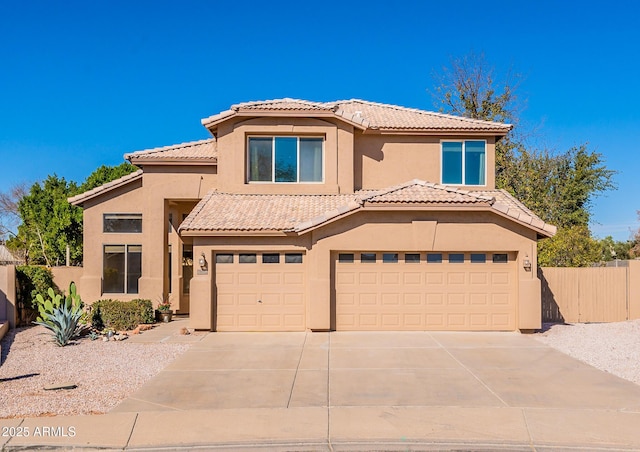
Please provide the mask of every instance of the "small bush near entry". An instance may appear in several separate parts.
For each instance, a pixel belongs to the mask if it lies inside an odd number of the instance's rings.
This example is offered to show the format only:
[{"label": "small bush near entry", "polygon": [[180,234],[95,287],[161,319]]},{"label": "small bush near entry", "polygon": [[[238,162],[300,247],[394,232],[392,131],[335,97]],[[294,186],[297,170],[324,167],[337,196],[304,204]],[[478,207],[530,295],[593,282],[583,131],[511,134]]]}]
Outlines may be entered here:
[{"label": "small bush near entry", "polygon": [[142,323],[154,323],[154,313],[151,300],[142,299],[138,299],[130,301],[123,301],[108,299],[95,301],[92,305],[92,325],[95,329],[100,330],[107,328],[112,328],[115,330],[129,330],[133,329]]}]

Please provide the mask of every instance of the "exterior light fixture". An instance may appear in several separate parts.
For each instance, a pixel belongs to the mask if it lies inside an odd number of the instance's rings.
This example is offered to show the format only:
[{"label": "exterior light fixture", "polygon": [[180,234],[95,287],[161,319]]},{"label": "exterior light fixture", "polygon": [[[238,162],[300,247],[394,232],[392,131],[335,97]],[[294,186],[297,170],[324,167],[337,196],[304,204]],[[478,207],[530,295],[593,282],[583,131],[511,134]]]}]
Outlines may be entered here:
[{"label": "exterior light fixture", "polygon": [[528,259],[528,255],[525,255],[525,257],[523,261],[523,266],[526,271],[531,271],[532,269],[532,264],[529,258]]},{"label": "exterior light fixture", "polygon": [[201,253],[200,257],[198,262],[200,267],[202,270],[206,270],[207,264],[206,258],[204,253]]}]

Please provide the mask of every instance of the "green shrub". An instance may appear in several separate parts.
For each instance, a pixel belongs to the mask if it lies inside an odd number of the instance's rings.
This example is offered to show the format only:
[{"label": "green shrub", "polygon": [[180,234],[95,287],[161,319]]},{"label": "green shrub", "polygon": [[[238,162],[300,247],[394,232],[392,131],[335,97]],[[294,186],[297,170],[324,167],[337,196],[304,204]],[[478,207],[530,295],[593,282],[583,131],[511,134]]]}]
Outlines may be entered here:
[{"label": "green shrub", "polygon": [[138,299],[130,301],[123,301],[108,299],[95,301],[92,305],[92,323],[93,327],[99,330],[106,328],[112,328],[116,330],[129,330],[133,329],[142,323],[154,323],[154,312],[152,306],[151,300]]},{"label": "green shrub", "polygon": [[16,279],[17,285],[16,289],[17,307],[20,325],[30,325],[37,315],[37,295],[41,295],[44,298],[48,297],[48,289],[52,288],[55,293],[59,295],[60,291],[53,281],[53,276],[50,269],[42,266],[25,265],[16,267]]},{"label": "green shrub", "polygon": [[56,294],[52,288],[48,288],[48,297],[46,298],[39,294],[36,296],[38,310],[40,315],[34,323],[41,325],[50,330],[56,344],[61,347],[67,345],[70,340],[80,336],[86,327],[78,324],[83,312],[83,304],[80,297],[76,292],[75,284],[72,282],[69,287],[69,293],[63,299],[60,294]]}]

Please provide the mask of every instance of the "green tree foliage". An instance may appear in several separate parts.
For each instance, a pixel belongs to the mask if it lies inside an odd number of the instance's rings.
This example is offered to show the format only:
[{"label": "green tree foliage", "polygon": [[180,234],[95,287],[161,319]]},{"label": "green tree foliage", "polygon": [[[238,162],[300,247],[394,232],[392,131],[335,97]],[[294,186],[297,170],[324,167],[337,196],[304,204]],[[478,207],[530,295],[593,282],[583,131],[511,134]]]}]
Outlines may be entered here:
[{"label": "green tree foliage", "polygon": [[638,245],[637,240],[615,241],[610,235],[599,241],[599,245],[601,250],[601,258],[603,261],[622,260],[630,259],[635,257],[632,250]]},{"label": "green tree foliage", "polygon": [[136,167],[126,162],[115,167],[102,166],[92,172],[80,186],[51,174],[43,183],[37,182],[17,200],[7,196],[14,204],[6,203],[9,207],[13,206],[20,220],[16,234],[7,242],[7,246],[14,251],[22,252],[28,264],[37,264],[50,266],[66,264],[67,247],[69,247],[70,265],[81,265],[83,253],[82,246],[82,209],[69,204],[67,198],[89,190],[135,171]]},{"label": "green tree foliage", "polygon": [[82,210],[68,203],[67,198],[77,192],[77,185],[55,175],[51,175],[41,185],[38,181],[32,186],[27,195],[23,196],[18,203],[18,211],[22,222],[18,227],[18,234],[10,239],[8,244],[11,248],[24,250],[27,263],[51,266],[65,263],[68,245],[72,264],[80,264],[82,259]]},{"label": "green tree foliage", "polygon": [[82,193],[92,189],[136,171],[137,167],[127,162],[125,162],[117,166],[109,166],[103,165],[98,168],[89,175],[79,188],[78,193]]},{"label": "green tree foliage", "polygon": [[[594,198],[603,192],[615,188],[613,181],[615,171],[607,169],[601,154],[589,149],[586,144],[559,153],[528,148],[520,132],[512,131],[496,144],[496,187],[507,190],[545,221],[559,227],[556,237],[539,242],[538,264],[548,266],[585,266],[602,259],[602,246],[592,238],[588,225]],[[518,123],[518,109],[516,91],[520,81],[520,76],[508,77],[499,83],[482,55],[471,54],[460,59],[452,59],[450,68],[444,68],[435,81],[437,87],[432,93],[437,107],[444,112],[482,120]]]}]

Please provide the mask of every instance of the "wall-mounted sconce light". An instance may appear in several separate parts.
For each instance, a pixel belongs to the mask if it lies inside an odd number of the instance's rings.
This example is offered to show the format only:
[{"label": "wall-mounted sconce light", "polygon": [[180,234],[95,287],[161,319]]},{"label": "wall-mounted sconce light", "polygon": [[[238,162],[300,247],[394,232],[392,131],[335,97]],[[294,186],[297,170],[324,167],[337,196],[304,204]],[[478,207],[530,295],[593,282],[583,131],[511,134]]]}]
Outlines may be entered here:
[{"label": "wall-mounted sconce light", "polygon": [[532,269],[532,265],[531,261],[528,256],[529,255],[525,255],[525,257],[523,260],[523,268],[527,271],[531,271]]},{"label": "wall-mounted sconce light", "polygon": [[206,258],[204,253],[201,253],[200,257],[198,262],[200,267],[202,270],[206,270],[207,264]]}]

